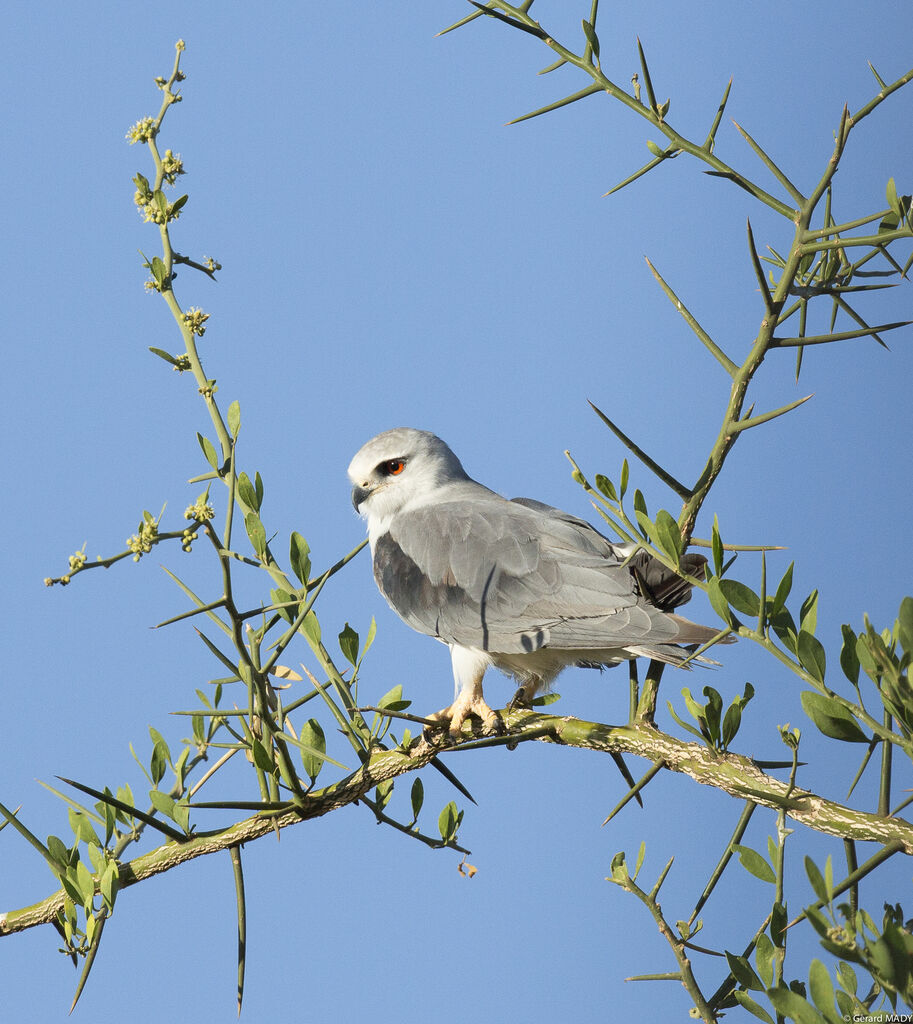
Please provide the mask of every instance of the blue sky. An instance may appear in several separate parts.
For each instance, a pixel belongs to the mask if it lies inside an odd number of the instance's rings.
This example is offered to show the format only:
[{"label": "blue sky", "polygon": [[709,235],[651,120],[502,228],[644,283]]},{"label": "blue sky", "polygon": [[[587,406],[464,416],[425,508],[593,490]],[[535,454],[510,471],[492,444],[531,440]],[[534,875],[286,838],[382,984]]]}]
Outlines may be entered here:
[{"label": "blue sky", "polygon": [[[209,426],[194,387],[147,352],[180,345],[165,305],[144,291],[139,249],[154,254],[157,236],[133,209],[131,176],[149,172],[148,153],[123,139],[129,125],[159,108],[153,77],[170,71],[175,39],[186,40],[184,102],[169,113],[161,143],[184,157],[190,201],[174,233],[179,249],[222,262],[218,285],[186,272],[176,282],[178,299],[212,314],[201,349],[223,403],[241,401],[243,465],[265,479],[267,530],[307,536],[316,566],[330,565],[364,535],[350,507],[344,468],[365,439],[394,425],[429,428],[447,439],[473,476],[506,495],[526,495],[593,517],[562,453],[568,448],[587,473],[615,475],[625,452],[588,408],[590,398],[682,478],[696,476],[718,427],[728,383],[656,286],[642,258],[647,255],[734,359],[746,350],[762,313],[744,239],[749,214],[760,246],[788,247],[790,227],[682,156],[610,199],[601,195],[649,159],[644,124],[600,95],[512,128],[503,123],[587,84],[569,69],[536,78],[550,56],[540,42],[487,21],[438,39],[433,36],[467,9],[454,0],[433,4],[182,4],[173,10],[107,3],[10,5],[3,48],[5,289],[4,716],[0,795],[41,837],[67,829],[62,805],[35,782],[63,774],[97,786],[142,783],[128,746],[147,751],[149,723],[178,741],[182,724],[168,717],[216,672],[189,627],[147,628],[186,607],[159,562],[207,588],[207,560],[167,550],[48,591],[42,585],[85,540],[90,558],[119,551],[145,509],[179,514],[200,490],[184,482],[204,469],[194,433]],[[358,806],[245,849],[250,911],[246,1020],[396,1020],[419,1013],[446,1021],[680,1019],[691,1004],[680,986],[622,984],[629,974],[672,970],[672,960],[644,910],[604,881],[614,852],[647,843],[647,875],[677,855],[665,900],[670,917],[687,917],[741,810],[729,798],[670,775],[651,785],[646,806],[599,826],[624,789],[609,759],[531,744],[450,757],[480,806],[467,809],[461,837],[480,873],[467,882],[450,852],[434,852],[380,827]],[[822,589],[819,632],[835,661],[840,622],[891,624],[913,570],[909,512],[911,333],[890,337],[890,352],[867,340],[808,351],[798,386],[791,354],[768,360],[754,388],[759,411],[816,392],[803,409],[742,439],[706,508],[733,542],[787,545],[770,574],[797,560],[795,594]],[[727,116],[744,125],[804,189],[821,177],[844,101],[857,108],[874,94],[868,59],[889,82],[910,68],[911,13],[895,4],[834,2],[826,10],[785,3],[608,6],[601,19],[602,64],[621,85],[636,71],[638,34],[677,129],[703,139],[730,74],[735,80],[716,152],[773,188]],[[226,1021],[234,1015],[234,901],[228,858],[202,859],[123,893],[75,1019]],[[446,650],[409,630],[382,603],[362,555],[320,600],[325,634],[379,624],[362,686],[373,700],[401,682],[419,714],[447,704],[452,688]],[[711,682],[728,700],[750,680],[759,691],[741,751],[780,758],[777,724],[802,725],[812,762],[800,783],[841,797],[856,769],[855,750],[817,740],[799,705],[799,682],[741,642],[711,676],[665,677],[666,698]],[[837,180],[838,220],[881,209],[888,177],[910,193],[912,91],[894,98],[858,130]],[[49,928],[5,940],[0,959],[7,1015],[25,1022],[63,1021],[75,981]],[[564,713],[619,723],[628,711],[622,675],[571,672],[559,682]],[[53,877],[10,828],[1,837],[0,907],[22,906],[49,893]],[[736,868],[706,910],[708,942],[742,944],[732,904],[761,921],[768,892]],[[540,2],[543,24],[576,46],[587,4]],[[864,307],[875,321],[910,318],[909,284]],[[452,791],[427,777],[428,828]],[[676,505],[644,469],[635,478],[653,505]],[[797,850],[823,858],[832,847],[797,833]],[[748,840],[762,848],[773,821],[758,813]],[[493,673],[485,693],[501,706],[512,686]],[[908,865],[896,866],[892,899],[910,883]],[[688,615],[713,622],[713,612],[697,598]],[[862,897],[877,912],[884,894],[873,885]],[[798,862],[793,906],[807,896]]]}]

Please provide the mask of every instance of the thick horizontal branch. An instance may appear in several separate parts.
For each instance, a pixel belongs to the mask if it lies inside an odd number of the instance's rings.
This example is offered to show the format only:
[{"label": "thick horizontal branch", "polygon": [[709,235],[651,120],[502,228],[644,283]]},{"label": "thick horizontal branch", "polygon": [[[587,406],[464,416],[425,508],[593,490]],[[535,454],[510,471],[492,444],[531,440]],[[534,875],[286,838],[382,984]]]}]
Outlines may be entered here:
[{"label": "thick horizontal branch", "polygon": [[[641,757],[740,799],[786,812],[794,821],[825,834],[882,844],[895,843],[904,852],[913,856],[913,825],[904,819],[876,815],[846,807],[766,774],[751,759],[737,754],[716,752],[701,744],[684,741],[644,724],[615,727],[568,717],[550,716],[527,710],[506,710],[500,714],[509,735],[499,738],[510,748],[523,741],[537,740],[613,754],[626,754]],[[314,819],[355,801],[381,782],[424,767],[438,756],[476,742],[467,722],[462,740],[453,744],[445,731],[414,740],[407,750],[375,751],[363,766],[339,782],[306,796],[300,808],[282,813],[256,815],[217,832],[202,833],[182,842],[170,842],[120,866],[120,888],[132,885],[198,857],[226,850],[305,820]],[[63,890],[32,906],[0,914],[0,936],[54,921],[64,905]]]}]

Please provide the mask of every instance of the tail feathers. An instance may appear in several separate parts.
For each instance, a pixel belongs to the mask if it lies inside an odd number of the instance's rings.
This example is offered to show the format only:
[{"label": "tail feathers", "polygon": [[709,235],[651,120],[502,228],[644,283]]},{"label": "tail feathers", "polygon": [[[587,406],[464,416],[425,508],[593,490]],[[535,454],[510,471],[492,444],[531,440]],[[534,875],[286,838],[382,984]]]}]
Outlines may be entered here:
[{"label": "tail feathers", "polygon": [[[692,586],[673,570],[668,568],[646,552],[640,551],[632,559],[629,565],[641,595],[657,608],[664,611],[669,611],[690,601]],[[681,571],[689,575],[702,578],[706,558],[700,554],[688,553],[681,557]]]}]

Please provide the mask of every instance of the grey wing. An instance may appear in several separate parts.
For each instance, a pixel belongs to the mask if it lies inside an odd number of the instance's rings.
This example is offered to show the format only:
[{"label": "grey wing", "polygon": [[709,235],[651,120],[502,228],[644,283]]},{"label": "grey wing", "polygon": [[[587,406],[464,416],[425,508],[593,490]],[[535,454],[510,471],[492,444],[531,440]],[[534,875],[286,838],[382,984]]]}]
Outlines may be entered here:
[{"label": "grey wing", "polygon": [[676,642],[682,622],[646,604],[637,592],[634,578],[617,550],[590,525],[536,503],[516,503],[492,496],[428,506],[396,516],[389,531],[375,543],[374,570],[378,585],[395,610],[411,627],[450,642],[500,653],[525,653],[547,647],[575,650],[614,648],[653,642]]}]

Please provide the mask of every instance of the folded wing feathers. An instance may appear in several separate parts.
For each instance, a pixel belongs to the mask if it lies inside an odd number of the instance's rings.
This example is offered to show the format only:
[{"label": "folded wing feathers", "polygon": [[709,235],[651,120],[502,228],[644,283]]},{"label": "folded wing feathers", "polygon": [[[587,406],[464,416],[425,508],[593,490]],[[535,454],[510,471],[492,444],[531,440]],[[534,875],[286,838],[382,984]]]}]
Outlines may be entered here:
[{"label": "folded wing feathers", "polygon": [[[716,635],[716,631],[667,612],[690,597],[688,582],[641,551],[622,569],[623,554],[587,523],[527,498],[509,502],[480,487],[481,494],[401,512],[375,546],[375,575],[381,590],[396,611],[414,628],[460,645],[505,653],[520,653],[544,647],[592,651],[638,647],[650,656],[676,663],[688,655],[675,644],[701,644]],[[685,555],[683,569],[692,574],[702,574],[705,559],[697,555]]]}]

